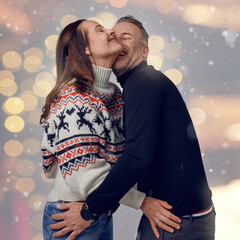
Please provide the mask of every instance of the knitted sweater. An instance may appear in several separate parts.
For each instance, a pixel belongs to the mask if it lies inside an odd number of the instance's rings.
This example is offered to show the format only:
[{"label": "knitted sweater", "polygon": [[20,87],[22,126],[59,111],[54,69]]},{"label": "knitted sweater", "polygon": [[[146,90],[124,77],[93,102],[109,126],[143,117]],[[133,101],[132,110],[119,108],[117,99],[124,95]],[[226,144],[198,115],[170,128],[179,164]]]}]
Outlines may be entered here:
[{"label": "knitted sweater", "polygon": [[[54,202],[59,200],[66,201],[79,201],[86,200],[87,196],[99,186],[120,156],[122,152],[124,144],[123,129],[122,123],[123,103],[121,93],[117,86],[109,81],[112,70],[93,65],[95,76],[95,80],[93,89],[86,93],[77,93],[76,88],[71,84],[65,87],[60,93],[60,98],[57,103],[52,105],[46,122],[41,146],[43,157],[43,172],[47,178],[55,178],[54,185],[48,196],[48,201]],[[144,198],[145,194],[136,190],[135,186],[124,196],[120,202],[131,207],[138,209],[141,205]]]}]

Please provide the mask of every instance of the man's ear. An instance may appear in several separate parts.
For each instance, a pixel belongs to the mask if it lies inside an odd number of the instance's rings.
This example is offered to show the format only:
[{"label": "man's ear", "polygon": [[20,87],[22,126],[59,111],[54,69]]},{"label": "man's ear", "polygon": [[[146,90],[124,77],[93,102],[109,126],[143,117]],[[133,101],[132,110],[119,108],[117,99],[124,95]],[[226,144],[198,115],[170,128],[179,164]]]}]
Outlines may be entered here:
[{"label": "man's ear", "polygon": [[91,53],[89,47],[86,47],[85,50],[85,54],[87,55],[91,55]]},{"label": "man's ear", "polygon": [[149,51],[149,48],[146,44],[143,48],[143,58],[146,59],[147,59]]}]

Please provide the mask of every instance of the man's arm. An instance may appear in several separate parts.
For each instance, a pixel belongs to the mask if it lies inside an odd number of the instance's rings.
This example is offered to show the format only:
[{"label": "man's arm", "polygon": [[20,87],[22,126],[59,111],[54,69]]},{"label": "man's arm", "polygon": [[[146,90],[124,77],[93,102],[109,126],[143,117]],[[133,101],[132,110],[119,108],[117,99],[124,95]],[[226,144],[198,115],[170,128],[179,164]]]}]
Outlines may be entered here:
[{"label": "man's arm", "polygon": [[155,82],[153,81],[148,85],[143,75],[142,79],[128,79],[128,80],[124,88],[124,101],[126,125],[126,137],[124,151],[103,182],[93,193],[88,196],[87,203],[91,211],[97,214],[102,214],[108,212],[139,179],[150,166],[152,162],[155,144],[156,142],[159,119],[161,108],[161,95],[155,86]]}]

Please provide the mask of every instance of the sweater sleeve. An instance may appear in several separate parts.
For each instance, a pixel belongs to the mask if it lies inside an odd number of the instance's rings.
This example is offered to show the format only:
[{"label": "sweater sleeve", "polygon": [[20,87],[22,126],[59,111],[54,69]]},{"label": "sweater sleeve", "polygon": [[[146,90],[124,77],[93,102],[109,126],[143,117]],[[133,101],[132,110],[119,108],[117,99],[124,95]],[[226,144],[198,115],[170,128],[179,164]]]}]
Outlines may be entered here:
[{"label": "sweater sleeve", "polygon": [[41,147],[43,159],[43,171],[44,175],[48,178],[55,178],[57,167],[57,161],[55,149],[56,145],[55,146],[56,140],[56,133],[55,135],[56,130],[53,122],[52,119],[48,119],[45,123],[44,130]]},{"label": "sweater sleeve", "polygon": [[98,189],[88,196],[87,203],[92,211],[97,214],[101,214],[110,210],[113,206],[117,204],[124,195],[140,178],[150,166],[152,161],[157,134],[158,122],[161,109],[161,94],[159,93],[154,81],[148,83],[148,79],[145,79],[146,76],[142,75],[137,79],[129,78],[124,87],[124,98],[126,127],[126,139],[123,153],[108,175]]},{"label": "sweater sleeve", "polygon": [[135,209],[139,209],[141,206],[144,199],[146,195],[146,194],[137,190],[137,184],[135,184],[124,196],[120,201],[119,203]]}]

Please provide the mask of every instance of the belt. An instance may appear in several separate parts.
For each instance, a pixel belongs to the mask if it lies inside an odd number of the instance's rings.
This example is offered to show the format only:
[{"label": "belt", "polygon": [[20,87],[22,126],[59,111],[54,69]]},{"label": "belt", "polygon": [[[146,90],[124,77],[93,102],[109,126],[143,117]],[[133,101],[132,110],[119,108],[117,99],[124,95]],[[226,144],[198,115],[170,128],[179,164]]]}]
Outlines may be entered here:
[{"label": "belt", "polygon": [[211,212],[213,209],[213,205],[211,205],[211,206],[203,210],[197,212],[193,214],[187,215],[182,216],[181,218],[183,219],[196,218],[204,216]]}]

